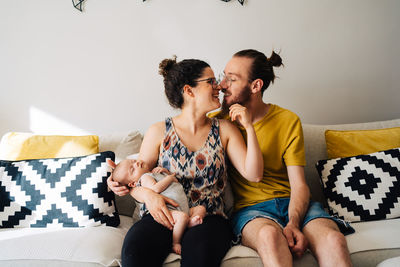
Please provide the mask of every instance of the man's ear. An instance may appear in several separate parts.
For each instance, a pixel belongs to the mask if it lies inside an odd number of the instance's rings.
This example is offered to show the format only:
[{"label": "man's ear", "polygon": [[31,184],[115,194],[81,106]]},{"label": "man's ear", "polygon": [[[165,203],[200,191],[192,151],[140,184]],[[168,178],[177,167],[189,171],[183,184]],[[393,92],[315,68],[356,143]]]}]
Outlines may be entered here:
[{"label": "man's ear", "polygon": [[116,166],[115,162],[109,159],[106,160],[106,161],[109,166],[113,169],[117,168],[116,167]]},{"label": "man's ear", "polygon": [[254,93],[261,92],[262,86],[263,88],[263,83],[262,79],[257,79],[253,81],[251,85],[251,92]]}]

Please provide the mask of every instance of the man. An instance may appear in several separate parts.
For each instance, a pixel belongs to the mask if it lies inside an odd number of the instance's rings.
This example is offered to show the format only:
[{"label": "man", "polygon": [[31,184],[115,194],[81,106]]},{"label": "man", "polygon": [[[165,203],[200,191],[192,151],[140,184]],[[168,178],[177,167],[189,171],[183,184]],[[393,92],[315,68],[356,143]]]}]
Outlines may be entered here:
[{"label": "man", "polygon": [[[246,107],[252,116],[253,123],[264,159],[264,167],[263,178],[260,183],[248,182],[231,166],[227,167],[235,198],[235,212],[232,219],[234,233],[241,238],[242,244],[252,248],[257,251],[260,256],[264,266],[292,266],[292,256],[301,257],[306,249],[310,248],[321,266],[352,266],[345,238],[339,230],[338,225],[346,227],[344,222],[334,219],[327,214],[319,203],[309,202],[310,194],[305,179],[304,170],[305,160],[302,127],[299,118],[293,113],[276,105],[265,103],[262,98],[264,92],[275,77],[273,68],[282,65],[281,57],[273,52],[269,59],[262,53],[255,50],[244,50],[235,54],[225,67],[224,76],[220,85],[224,94],[221,112],[210,115],[222,118],[228,118],[226,110],[233,104],[238,103]],[[240,129],[245,138],[244,129]]]}]

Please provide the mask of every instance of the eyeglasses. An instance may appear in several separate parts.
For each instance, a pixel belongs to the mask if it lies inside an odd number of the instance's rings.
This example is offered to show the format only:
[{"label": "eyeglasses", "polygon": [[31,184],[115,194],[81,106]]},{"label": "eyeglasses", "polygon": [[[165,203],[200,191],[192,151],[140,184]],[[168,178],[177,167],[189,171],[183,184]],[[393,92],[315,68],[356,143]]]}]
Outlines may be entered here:
[{"label": "eyeglasses", "polygon": [[217,78],[212,77],[210,78],[198,80],[195,80],[195,82],[204,82],[204,81],[208,83],[212,86],[213,89],[217,89],[218,85],[219,85],[219,82],[215,79]]},{"label": "eyeglasses", "polygon": [[[220,73],[218,79],[218,83],[221,84],[222,82],[226,82],[225,83],[224,89],[225,87],[227,88],[231,86],[233,81],[234,83],[237,79],[238,78],[233,78],[229,76],[228,76],[224,73]],[[252,83],[252,80],[248,79],[248,82]]]},{"label": "eyeglasses", "polygon": [[226,85],[226,87],[230,87],[232,83],[232,81],[235,81],[229,76],[225,75],[225,73],[220,73],[218,79],[218,80],[220,84],[224,81]]}]

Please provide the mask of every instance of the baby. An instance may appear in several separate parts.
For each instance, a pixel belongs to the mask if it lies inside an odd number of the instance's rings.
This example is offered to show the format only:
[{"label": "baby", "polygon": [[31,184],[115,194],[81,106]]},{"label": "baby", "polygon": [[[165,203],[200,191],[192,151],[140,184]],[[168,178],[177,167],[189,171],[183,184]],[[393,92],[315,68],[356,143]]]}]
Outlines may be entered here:
[{"label": "baby", "polygon": [[157,167],[150,172],[148,165],[144,162],[140,160],[131,159],[122,160],[118,165],[109,159],[108,164],[114,169],[112,175],[113,180],[129,187],[134,187],[138,185],[152,189],[152,190],[176,201],[180,205],[176,207],[168,205],[175,223],[173,229],[173,240],[172,249],[176,254],[181,254],[181,246],[180,242],[183,234],[186,227],[192,227],[202,223],[206,213],[205,207],[200,205],[189,209],[187,197],[181,184],[179,183],[174,174],[163,168]]}]

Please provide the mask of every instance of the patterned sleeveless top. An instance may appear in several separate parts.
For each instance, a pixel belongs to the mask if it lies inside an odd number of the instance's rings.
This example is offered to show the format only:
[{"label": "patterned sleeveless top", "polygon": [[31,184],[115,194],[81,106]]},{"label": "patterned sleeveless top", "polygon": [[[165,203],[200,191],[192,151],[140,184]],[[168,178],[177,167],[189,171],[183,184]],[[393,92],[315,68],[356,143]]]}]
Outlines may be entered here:
[{"label": "patterned sleeveless top", "polygon": [[205,143],[202,148],[194,152],[189,150],[180,140],[173,125],[172,118],[165,119],[166,129],[165,136],[161,146],[158,161],[158,165],[163,167],[176,174],[176,178],[181,183],[188,198],[189,208],[202,205],[206,208],[207,214],[218,214],[226,217],[224,210],[224,203],[222,197],[223,191],[225,187],[227,177],[225,159],[225,152],[220,138],[219,129],[219,121],[215,118],[212,119],[212,126]]}]

